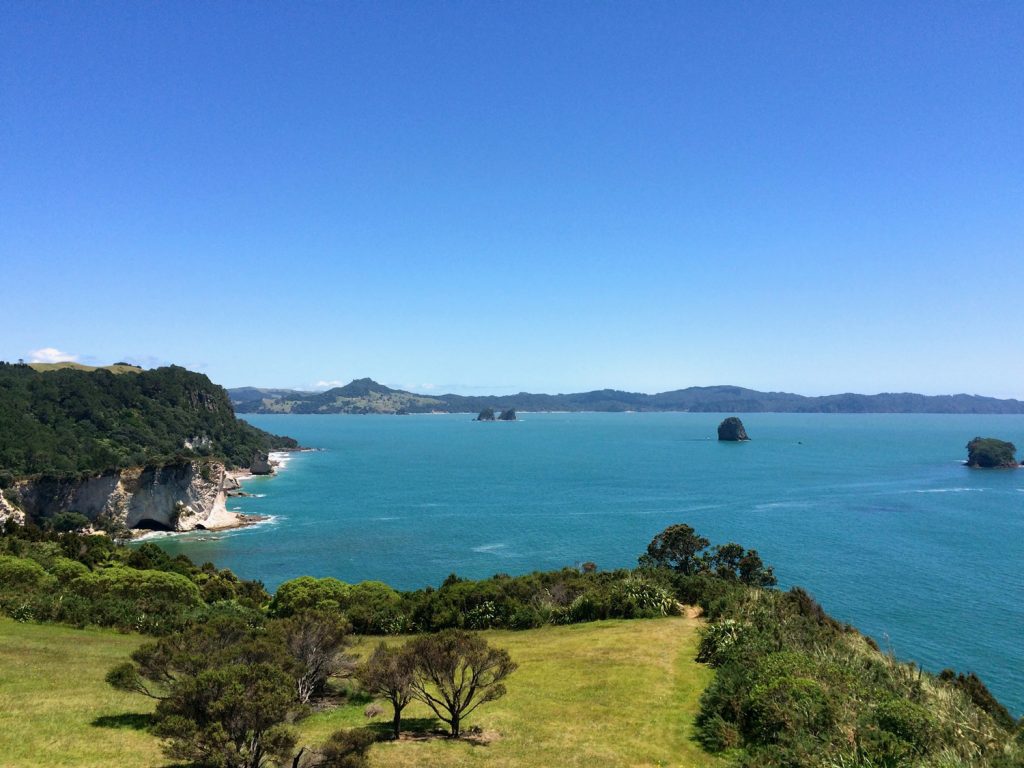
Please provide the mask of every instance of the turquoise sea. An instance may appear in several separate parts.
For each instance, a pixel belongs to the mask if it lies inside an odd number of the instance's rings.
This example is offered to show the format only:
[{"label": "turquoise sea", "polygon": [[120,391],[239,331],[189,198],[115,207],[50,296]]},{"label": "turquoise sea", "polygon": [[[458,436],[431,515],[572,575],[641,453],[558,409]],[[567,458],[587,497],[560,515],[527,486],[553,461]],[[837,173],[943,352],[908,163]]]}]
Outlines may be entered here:
[{"label": "turquoise sea", "polygon": [[977,672],[1017,716],[1024,707],[1024,471],[973,471],[963,466],[966,441],[977,435],[1001,437],[1024,447],[1024,416],[743,414],[752,442],[726,445],[714,439],[721,414],[649,413],[526,414],[515,423],[476,423],[467,415],[363,416],[250,416],[251,423],[323,450],[292,455],[276,477],[248,480],[244,488],[258,497],[231,500],[233,509],[274,517],[270,522],[244,530],[159,538],[160,545],[264,581],[269,588],[300,575],[332,576],[348,581],[381,580],[403,589],[439,584],[451,571],[470,577],[556,568],[592,560],[604,569],[632,565],[652,537],[670,523],[687,522],[716,543],[735,541],[758,550],[784,584],[805,586],[832,615],[852,623],[903,659],[914,659],[935,672],[945,666]]}]

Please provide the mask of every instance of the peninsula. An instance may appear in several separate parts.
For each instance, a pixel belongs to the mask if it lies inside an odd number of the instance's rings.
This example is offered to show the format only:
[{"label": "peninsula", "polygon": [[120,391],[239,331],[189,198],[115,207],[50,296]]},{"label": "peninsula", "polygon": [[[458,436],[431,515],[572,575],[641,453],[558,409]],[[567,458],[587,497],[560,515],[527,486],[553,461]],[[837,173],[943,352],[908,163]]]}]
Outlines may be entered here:
[{"label": "peninsula", "polygon": [[227,390],[236,413],[365,414],[438,413],[472,413],[514,411],[624,412],[639,411],[726,413],[938,413],[961,414],[1024,414],[1024,401],[963,394],[932,396],[909,393],[855,394],[849,393],[816,397],[780,392],[765,392],[734,386],[692,387],[655,394],[645,394],[608,389],[568,394],[538,394],[523,392],[506,395],[470,396],[451,394],[425,395],[388,387],[367,377],[322,392],[246,387]]}]

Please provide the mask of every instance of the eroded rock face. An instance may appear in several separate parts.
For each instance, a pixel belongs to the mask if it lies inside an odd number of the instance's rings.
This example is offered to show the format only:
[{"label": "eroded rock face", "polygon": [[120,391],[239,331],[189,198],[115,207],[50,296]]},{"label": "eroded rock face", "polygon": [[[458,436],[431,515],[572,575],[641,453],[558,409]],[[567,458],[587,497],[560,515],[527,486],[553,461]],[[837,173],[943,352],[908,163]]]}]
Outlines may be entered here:
[{"label": "eroded rock face", "polygon": [[476,420],[479,421],[495,421],[495,414],[493,408],[486,408],[481,411]]},{"label": "eroded rock face", "polygon": [[273,468],[269,461],[268,455],[264,454],[255,454],[250,465],[249,472],[254,475],[267,475],[272,474]]},{"label": "eroded rock face", "polygon": [[20,510],[30,518],[39,519],[52,516],[63,511],[78,512],[93,521],[107,520],[121,524],[128,528],[142,527],[181,531],[193,530],[202,526],[213,513],[224,506],[226,489],[238,484],[227,475],[223,463],[184,462],[160,467],[134,468],[77,480],[45,480],[19,483]]},{"label": "eroded rock face", "polygon": [[727,417],[718,427],[718,439],[721,441],[746,441],[750,439],[747,434],[741,420],[737,417]]},{"label": "eroded rock face", "polygon": [[497,420],[506,421],[513,421],[517,420],[516,413],[514,409],[509,409],[501,412]]},{"label": "eroded rock face", "polygon": [[13,519],[17,524],[24,524],[24,513],[4,496],[0,493],[0,526],[9,519]]}]

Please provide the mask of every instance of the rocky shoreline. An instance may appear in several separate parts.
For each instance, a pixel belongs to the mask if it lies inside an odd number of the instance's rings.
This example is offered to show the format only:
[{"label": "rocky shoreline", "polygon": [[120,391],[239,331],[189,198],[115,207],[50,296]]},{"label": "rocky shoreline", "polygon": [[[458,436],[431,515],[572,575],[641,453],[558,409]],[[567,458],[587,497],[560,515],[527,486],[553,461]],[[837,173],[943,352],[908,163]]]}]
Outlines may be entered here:
[{"label": "rocky shoreline", "polygon": [[[183,530],[165,531],[165,535],[188,533],[198,530],[209,531],[223,531],[250,527],[265,522],[271,518],[265,515],[248,515],[227,509],[227,499],[250,497],[254,495],[242,490],[242,482],[257,477],[273,476],[287,464],[291,453],[308,452],[316,449],[299,448],[290,450],[270,452],[265,461],[260,464],[257,472],[252,468],[235,470],[225,470],[220,490],[212,508],[205,520],[191,529]],[[133,531],[133,538],[140,538],[149,534],[149,531]]]},{"label": "rocky shoreline", "polygon": [[17,481],[0,496],[0,523],[9,518],[23,524],[27,519],[45,520],[63,512],[75,511],[90,520],[92,530],[123,531],[131,539],[158,532],[167,534],[234,529],[254,525],[266,520],[266,516],[246,515],[227,509],[227,498],[247,495],[241,483],[253,477],[273,475],[286,465],[291,451],[277,451],[255,457],[250,467],[244,470],[229,470],[222,462],[194,459],[160,466],[132,467],[79,478],[36,478]]}]

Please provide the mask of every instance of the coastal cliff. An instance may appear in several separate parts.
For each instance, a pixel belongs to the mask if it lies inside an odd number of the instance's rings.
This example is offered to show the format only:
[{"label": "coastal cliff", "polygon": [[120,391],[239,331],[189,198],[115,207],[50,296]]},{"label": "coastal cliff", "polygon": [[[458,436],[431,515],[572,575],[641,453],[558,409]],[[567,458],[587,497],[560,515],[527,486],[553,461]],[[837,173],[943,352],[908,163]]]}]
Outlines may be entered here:
[{"label": "coastal cliff", "polygon": [[62,512],[73,511],[85,516],[99,528],[181,531],[231,527],[242,524],[243,518],[226,509],[227,494],[240,488],[237,477],[220,462],[194,460],[154,467],[129,468],[78,479],[48,478],[19,481],[6,491],[0,506],[0,522],[11,517],[17,522],[46,520]]}]

